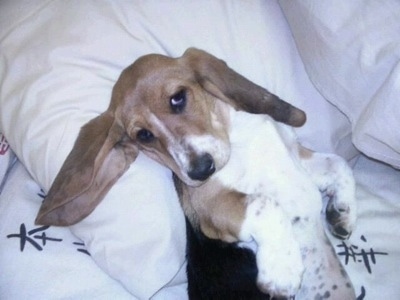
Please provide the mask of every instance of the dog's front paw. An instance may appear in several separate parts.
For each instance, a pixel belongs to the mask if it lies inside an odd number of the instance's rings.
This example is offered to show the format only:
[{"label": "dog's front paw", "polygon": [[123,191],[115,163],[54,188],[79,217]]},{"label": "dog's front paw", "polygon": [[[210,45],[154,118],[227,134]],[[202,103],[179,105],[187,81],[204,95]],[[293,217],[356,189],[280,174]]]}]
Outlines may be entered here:
[{"label": "dog's front paw", "polygon": [[297,247],[289,249],[278,250],[278,253],[269,251],[260,247],[257,253],[258,274],[257,281],[257,285],[261,291],[268,294],[272,297],[275,297],[293,298],[294,296],[300,288],[304,269],[300,251]]},{"label": "dog's front paw", "polygon": [[352,205],[354,201],[339,201],[337,193],[332,192],[326,194],[329,198],[326,209],[326,218],[328,222],[328,226],[332,234],[336,237],[342,239],[348,239],[350,236],[355,226],[356,220],[356,209],[355,205]]}]

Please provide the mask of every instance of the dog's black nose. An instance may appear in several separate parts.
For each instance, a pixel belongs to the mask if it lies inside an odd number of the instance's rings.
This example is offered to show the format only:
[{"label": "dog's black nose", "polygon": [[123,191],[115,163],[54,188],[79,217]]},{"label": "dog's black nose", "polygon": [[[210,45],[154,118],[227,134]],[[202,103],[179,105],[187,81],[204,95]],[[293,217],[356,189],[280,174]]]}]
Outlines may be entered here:
[{"label": "dog's black nose", "polygon": [[215,171],[215,166],[214,161],[211,155],[207,153],[197,158],[193,161],[192,160],[191,169],[188,173],[189,177],[194,180],[204,181],[205,180],[209,178]]}]

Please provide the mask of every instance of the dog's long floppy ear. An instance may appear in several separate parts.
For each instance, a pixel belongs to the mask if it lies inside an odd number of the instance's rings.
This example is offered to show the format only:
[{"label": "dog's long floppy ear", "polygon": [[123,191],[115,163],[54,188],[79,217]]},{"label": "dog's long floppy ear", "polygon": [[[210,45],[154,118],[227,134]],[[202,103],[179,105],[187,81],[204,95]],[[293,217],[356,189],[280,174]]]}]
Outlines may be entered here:
[{"label": "dog's long floppy ear", "polygon": [[36,224],[64,226],[75,224],[92,212],[118,178],[125,172],[137,156],[138,150],[125,134],[124,128],[118,122],[111,111],[106,111],[83,126],[72,150],[63,165],[43,202],[36,219]]},{"label": "dog's long floppy ear", "polygon": [[229,68],[225,62],[204,51],[194,48],[189,48],[182,57],[183,61],[194,70],[198,82],[209,92],[220,99],[228,102],[237,109],[256,114],[268,114],[277,121],[296,127],[302,126],[306,120],[306,116],[303,111],[280,99],[280,98],[261,87],[250,81],[233,70]]}]

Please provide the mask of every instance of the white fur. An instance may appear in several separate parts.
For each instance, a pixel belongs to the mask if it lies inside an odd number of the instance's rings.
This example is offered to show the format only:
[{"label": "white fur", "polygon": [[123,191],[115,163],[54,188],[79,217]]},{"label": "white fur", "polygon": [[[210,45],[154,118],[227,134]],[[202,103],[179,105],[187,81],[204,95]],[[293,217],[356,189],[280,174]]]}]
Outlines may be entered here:
[{"label": "white fur", "polygon": [[[302,291],[300,288],[305,270],[312,268],[317,269],[319,265],[329,265],[335,258],[327,246],[320,217],[322,209],[321,190],[330,193],[335,206],[343,210],[341,218],[343,227],[351,231],[354,225],[356,213],[355,209],[354,182],[350,169],[342,159],[332,154],[315,154],[305,160],[300,157],[295,134],[291,127],[275,122],[268,116],[258,116],[236,111],[231,118],[230,140],[231,144],[231,157],[226,166],[213,177],[218,180],[226,187],[247,194],[247,211],[240,235],[242,241],[255,242],[257,246],[256,256],[259,273],[257,282],[260,289],[273,295],[287,296],[300,295],[298,299],[309,299],[311,288],[303,285],[313,284],[312,271],[307,272],[308,279],[303,282]],[[352,299],[354,291],[344,291],[339,297],[330,299]],[[327,272],[340,273],[340,265],[335,261]],[[311,263],[308,259],[313,255],[317,256]],[[342,274],[336,274],[332,277],[336,279]]]}]

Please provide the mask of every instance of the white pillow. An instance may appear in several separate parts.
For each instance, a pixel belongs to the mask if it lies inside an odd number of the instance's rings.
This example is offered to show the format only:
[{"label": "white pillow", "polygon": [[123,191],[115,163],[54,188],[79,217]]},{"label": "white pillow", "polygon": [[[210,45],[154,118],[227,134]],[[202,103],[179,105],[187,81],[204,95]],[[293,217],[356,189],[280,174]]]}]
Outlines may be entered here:
[{"label": "white pillow", "polygon": [[16,163],[9,174],[7,182],[0,195],[0,267],[2,274],[0,278],[0,299],[4,300],[25,299],[85,299],[108,300],[114,298],[120,300],[134,300],[131,295],[119,283],[104,273],[84,251],[84,246],[78,238],[72,235],[68,228],[54,227],[48,228],[34,225],[35,214],[41,202],[41,189],[32,179],[20,163]]},{"label": "white pillow", "polygon": [[[349,140],[350,127],[346,118],[334,107],[323,99],[310,82],[304,70],[286,21],[276,1],[185,1],[101,1],[89,0],[72,2],[66,1],[35,1],[35,5],[9,0],[2,3],[0,18],[0,64],[0,130],[4,133],[13,149],[32,176],[47,191],[71,148],[81,126],[107,108],[112,87],[121,71],[139,56],[153,52],[180,56],[186,48],[194,46],[206,50],[228,62],[235,70],[290,102],[304,109],[308,114],[308,123],[298,131],[301,139],[308,147],[321,151],[338,152],[350,158],[356,154]],[[140,298],[149,298],[173,279],[177,282],[184,280],[180,276],[185,260],[185,236],[184,221],[170,177],[170,172],[144,156],[140,156],[91,215],[70,229],[87,245],[92,257],[103,270],[118,280],[134,295]]]},{"label": "white pillow", "polygon": [[378,1],[349,0],[330,1],[308,0],[279,0],[280,4],[288,20],[307,71],[312,81],[320,92],[331,102],[339,108],[351,120],[353,131],[353,141],[357,148],[373,158],[381,160],[400,169],[400,140],[399,136],[400,120],[400,2],[396,0]]}]

